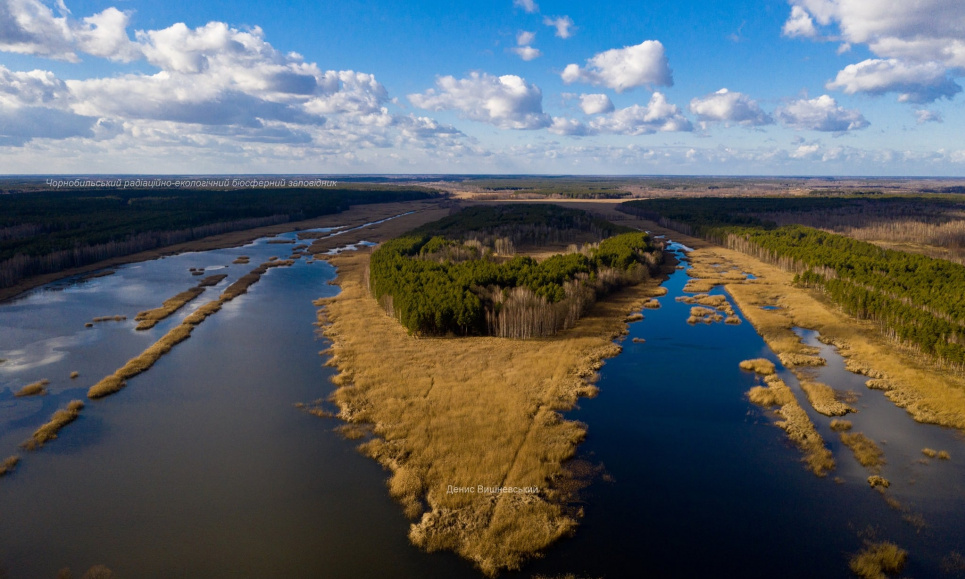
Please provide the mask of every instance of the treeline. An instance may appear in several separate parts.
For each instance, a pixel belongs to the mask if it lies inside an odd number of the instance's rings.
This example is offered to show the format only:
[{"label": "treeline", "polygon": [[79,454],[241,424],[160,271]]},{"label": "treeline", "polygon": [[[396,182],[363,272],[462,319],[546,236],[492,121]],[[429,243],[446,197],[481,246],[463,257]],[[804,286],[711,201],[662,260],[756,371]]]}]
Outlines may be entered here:
[{"label": "treeline", "polygon": [[[441,229],[455,234],[461,213],[381,245],[372,255],[369,279],[370,289],[389,314],[395,316],[410,332],[425,335],[489,335],[517,338],[547,336],[572,326],[596,299],[618,287],[639,282],[652,275],[662,260],[662,253],[644,232],[624,233],[584,248],[582,252],[557,255],[541,261],[522,256],[500,261],[489,247],[476,240],[466,243],[458,239],[424,233]],[[499,208],[499,214],[519,225],[523,215],[538,221],[548,216],[527,206],[519,206],[509,209]],[[483,216],[467,209],[466,222],[478,226]]]},{"label": "treeline", "polygon": [[[744,199],[740,205],[718,202],[723,200],[696,200],[660,201],[658,210],[648,202],[633,202],[628,209],[649,216],[660,210],[666,211],[665,221],[683,225],[698,235],[730,248],[738,250],[796,273],[795,282],[820,289],[849,314],[876,322],[887,336],[962,371],[965,365],[965,267],[948,261],[915,254],[883,249],[873,244],[804,226],[767,223],[748,215],[757,205]],[[772,208],[783,203],[779,198],[760,202]],[[793,207],[798,200],[788,200]]]},{"label": "treeline", "polygon": [[0,195],[0,287],[9,287],[28,277],[86,265],[107,259],[193,240],[212,235],[316,217],[340,212],[353,205],[423,199],[436,195],[431,189],[359,186],[321,189],[248,189],[233,191],[165,189],[138,190],[94,189],[48,191]]}]

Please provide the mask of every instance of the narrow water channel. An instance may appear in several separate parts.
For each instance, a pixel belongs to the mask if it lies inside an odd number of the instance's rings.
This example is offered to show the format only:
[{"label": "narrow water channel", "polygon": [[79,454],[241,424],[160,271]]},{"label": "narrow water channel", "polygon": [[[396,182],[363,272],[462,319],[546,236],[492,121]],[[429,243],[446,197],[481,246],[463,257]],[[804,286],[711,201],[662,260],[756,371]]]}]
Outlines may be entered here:
[{"label": "narrow water channel", "polygon": [[[94,564],[105,564],[123,577],[481,577],[468,563],[449,553],[422,554],[407,541],[408,522],[387,494],[384,471],[331,431],[337,423],[301,412],[294,404],[326,397],[333,389],[317,352],[327,346],[315,333],[313,299],[337,292],[329,264],[301,259],[293,267],[271,269],[249,293],[234,300],[119,394],[86,405],[79,419],[40,451],[26,454],[16,472],[0,480],[0,564],[11,579],[52,577],[65,566],[78,575]],[[892,496],[925,521],[923,529],[910,524],[864,481],[867,475],[827,426],[829,419],[812,412],[790,373],[782,372],[833,451],[839,467],[824,479],[810,474],[771,416],[749,403],[744,395],[757,378],[738,369],[740,360],[764,356],[781,365],[749,324],[686,324],[691,305],[678,302],[687,274],[678,270],[667,282],[660,309],[644,309],[645,320],[631,324],[620,355],[607,361],[601,372],[599,397],[581,402],[568,416],[589,425],[580,456],[605,470],[583,493],[584,518],[576,533],[509,578],[570,573],[594,577],[656,576],[849,577],[847,562],[866,538],[891,539],[910,551],[907,576],[938,576],[953,551],[965,552],[965,533],[957,523],[965,513],[965,448],[958,433],[916,423],[848,371],[833,350],[801,332],[830,362],[818,378],[838,389],[859,393],[853,427],[883,444]],[[84,396],[89,385],[113,371],[234,280],[271,256],[286,257],[291,247],[260,240],[246,247],[187,254],[122,267],[113,275],[86,281],[72,280],[41,288],[0,308],[0,420],[0,458],[7,456],[58,408]],[[147,332],[134,332],[133,316],[194,284],[189,267],[230,276],[177,315]],[[16,388],[42,378],[51,379],[48,397],[14,399]],[[923,445],[949,450],[953,460],[919,462]],[[128,320],[83,326],[96,316],[127,315]],[[241,254],[251,256],[251,265],[231,264]]]}]

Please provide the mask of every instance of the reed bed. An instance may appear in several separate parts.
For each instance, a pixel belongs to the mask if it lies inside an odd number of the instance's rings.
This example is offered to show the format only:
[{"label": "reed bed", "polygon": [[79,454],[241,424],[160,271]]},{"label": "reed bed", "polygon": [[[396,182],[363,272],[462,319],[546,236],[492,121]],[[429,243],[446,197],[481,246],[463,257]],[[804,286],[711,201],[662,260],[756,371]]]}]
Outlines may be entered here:
[{"label": "reed bed", "polygon": [[65,409],[57,410],[52,416],[50,420],[33,433],[32,437],[21,445],[25,450],[34,450],[38,449],[51,440],[57,438],[57,433],[64,427],[78,418],[80,411],[84,406],[83,402],[79,400],[74,400],[69,403]]},{"label": "reed bed", "polygon": [[223,280],[228,277],[227,274],[216,274],[204,278],[199,282],[197,287],[208,287],[215,286]]},{"label": "reed bed", "polygon": [[198,297],[204,292],[204,287],[200,285],[189,289],[174,296],[164,301],[161,307],[140,312],[135,317],[135,321],[139,322],[135,329],[141,331],[153,328],[157,323],[173,314],[188,303]]},{"label": "reed bed", "polygon": [[818,412],[827,416],[842,416],[850,412],[856,412],[853,407],[837,399],[836,393],[831,387],[826,384],[805,379],[800,381],[800,386],[807,396],[812,407]]},{"label": "reed bed", "polygon": [[121,315],[115,315],[111,316],[102,316],[93,318],[92,323],[100,323],[114,321],[118,322],[127,320],[127,316]]},{"label": "reed bed", "polygon": [[[765,408],[778,407],[777,413],[783,420],[776,422],[777,426],[783,429],[788,437],[803,453],[805,465],[816,475],[823,477],[836,466],[830,451],[825,446],[824,441],[786,383],[772,372],[764,377],[766,386],[755,386],[747,392],[750,401]],[[746,362],[759,362],[761,359],[745,361]],[[762,368],[767,371],[767,365]],[[749,369],[744,367],[742,362],[742,369]],[[758,363],[755,367],[762,367]]]},{"label": "reed bed", "polygon": [[876,542],[866,544],[862,551],[852,557],[849,562],[850,570],[862,579],[886,579],[889,575],[901,573],[907,560],[907,552],[891,542]]},{"label": "reed bed", "polygon": [[762,358],[743,360],[739,365],[740,369],[753,372],[765,376],[775,374],[776,368],[772,361]]},{"label": "reed bed", "polygon": [[72,371],[69,376],[71,380],[72,379],[77,379],[80,375],[78,371]]},{"label": "reed bed", "polygon": [[633,322],[640,321],[644,319],[645,319],[643,314],[642,314],[638,312],[637,313],[633,313],[627,316],[626,319],[627,322]]},{"label": "reed bed", "polygon": [[23,397],[43,395],[47,393],[46,387],[51,383],[48,379],[43,379],[36,382],[26,385],[15,393],[15,397]]},{"label": "reed bed", "polygon": [[[187,316],[184,320],[139,355],[131,359],[123,366],[90,387],[87,394],[88,398],[95,399],[101,398],[117,392],[124,388],[127,380],[147,370],[177,344],[189,338],[194,327],[221,309],[223,304],[246,292],[249,287],[258,281],[269,267],[280,267],[292,264],[287,262],[274,262],[270,264],[263,264],[228,287],[219,298],[203,305]],[[203,288],[197,287],[192,289],[203,291]]]},{"label": "reed bed", "polygon": [[860,464],[877,474],[882,466],[885,464],[884,453],[877,444],[862,433],[855,433],[841,432],[840,436],[842,443],[849,447]]},{"label": "reed bed", "polygon": [[[724,256],[743,271],[753,272],[757,279],[729,282],[718,277],[747,318],[786,367],[822,365],[825,361],[818,356],[818,350],[803,344],[791,328],[800,327],[818,330],[821,340],[838,347],[850,370],[869,377],[868,386],[885,390],[888,398],[898,406],[904,408],[916,421],[941,425],[965,430],[965,376],[959,376],[921,358],[913,352],[882,340],[875,325],[845,316],[815,291],[800,287],[793,283],[793,274],[738,252],[693,241],[699,248],[688,255],[695,265],[710,263]],[[780,310],[764,310],[759,306],[778,305]]]},{"label": "reed bed", "polygon": [[[646,284],[626,288],[597,303],[574,327],[548,339],[518,340],[491,337],[421,338],[413,337],[368,294],[364,278],[369,253],[364,250],[330,258],[339,270],[340,293],[334,300],[317,302],[327,308],[325,333],[332,341],[332,359],[340,371],[333,399],[338,406],[340,418],[353,425],[370,425],[372,436],[360,448],[390,471],[388,490],[412,519],[409,540],[426,551],[451,550],[474,562],[486,575],[520,567],[521,562],[573,530],[577,523],[564,507],[565,498],[553,483],[585,434],[585,426],[563,418],[559,413],[573,407],[579,397],[594,394],[592,382],[604,359],[621,351],[612,341],[626,331],[625,317],[653,295]],[[465,489],[483,487],[532,489],[526,492],[451,492],[450,485]]]},{"label": "reed bed", "polygon": [[853,426],[852,422],[848,420],[838,419],[832,419],[830,422],[830,427],[832,431],[839,432],[843,432],[851,430]]},{"label": "reed bed", "polygon": [[20,456],[16,455],[12,455],[3,460],[0,464],[0,478],[12,472],[20,462]]},{"label": "reed bed", "polygon": [[249,264],[250,260],[251,259],[247,256],[240,256],[233,260],[232,264],[242,264],[246,265]]}]

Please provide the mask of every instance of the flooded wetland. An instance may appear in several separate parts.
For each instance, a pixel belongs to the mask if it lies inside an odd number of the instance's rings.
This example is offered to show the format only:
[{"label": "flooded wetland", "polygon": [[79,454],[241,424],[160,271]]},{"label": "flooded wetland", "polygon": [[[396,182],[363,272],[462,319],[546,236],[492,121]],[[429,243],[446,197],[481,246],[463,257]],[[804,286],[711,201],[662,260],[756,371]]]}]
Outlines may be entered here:
[{"label": "flooded wetland", "polygon": [[[134,358],[260,264],[289,250],[294,233],[238,247],[185,254],[118,267],[113,275],[62,281],[34,290],[0,308],[0,456],[19,456],[0,479],[0,563],[10,577],[52,577],[67,566],[77,573],[101,563],[122,577],[356,577],[365,576],[480,577],[470,563],[449,552],[426,553],[409,543],[410,522],[385,485],[389,474],[335,430],[341,422],[304,411],[331,396],[335,371],[318,354],[330,344],[317,332],[315,299],[336,296],[335,269],[325,261],[295,256],[290,266],[268,268],[257,282],[195,327],[192,334],[111,397],[90,401],[86,389]],[[722,288],[696,287],[707,296],[685,291],[688,271],[677,269],[664,284],[669,293],[645,303],[619,343],[623,350],[600,368],[597,397],[581,399],[564,417],[587,425],[573,464],[585,465],[585,486],[571,505],[579,526],[536,558],[502,576],[651,576],[848,577],[850,560],[868,546],[891,542],[908,552],[904,574],[920,577],[960,573],[965,535],[958,522],[965,513],[965,446],[960,432],[916,422],[858,374],[846,370],[844,359],[812,330],[794,330],[827,364],[806,369],[810,380],[826,385],[855,412],[833,417],[815,411],[799,380],[763,342],[741,308]],[[834,468],[819,478],[802,463],[802,454],[776,423],[774,411],[751,402],[746,392],[765,383],[762,375],[740,368],[742,360],[769,360],[833,455]],[[19,447],[72,400],[84,400],[74,419],[36,451]],[[882,451],[879,464],[863,467],[842,437],[860,433]],[[138,316],[195,285],[197,294],[140,330]],[[199,286],[195,272],[226,277]],[[888,488],[871,488],[872,474],[888,480]],[[24,387],[43,382],[31,396],[18,396]]]}]

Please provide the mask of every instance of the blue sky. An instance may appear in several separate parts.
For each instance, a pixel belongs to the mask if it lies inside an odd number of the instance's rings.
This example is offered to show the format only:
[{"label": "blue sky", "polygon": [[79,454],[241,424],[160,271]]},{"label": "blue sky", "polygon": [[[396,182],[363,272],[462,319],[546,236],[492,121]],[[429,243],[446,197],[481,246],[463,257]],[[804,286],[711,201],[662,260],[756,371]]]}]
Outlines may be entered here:
[{"label": "blue sky", "polygon": [[961,85],[965,72],[965,4],[959,0],[818,0],[595,2],[496,0],[484,3],[356,1],[267,3],[238,1],[144,2],[136,0],[0,0],[0,173],[503,173],[837,175],[965,176],[965,113]]}]

